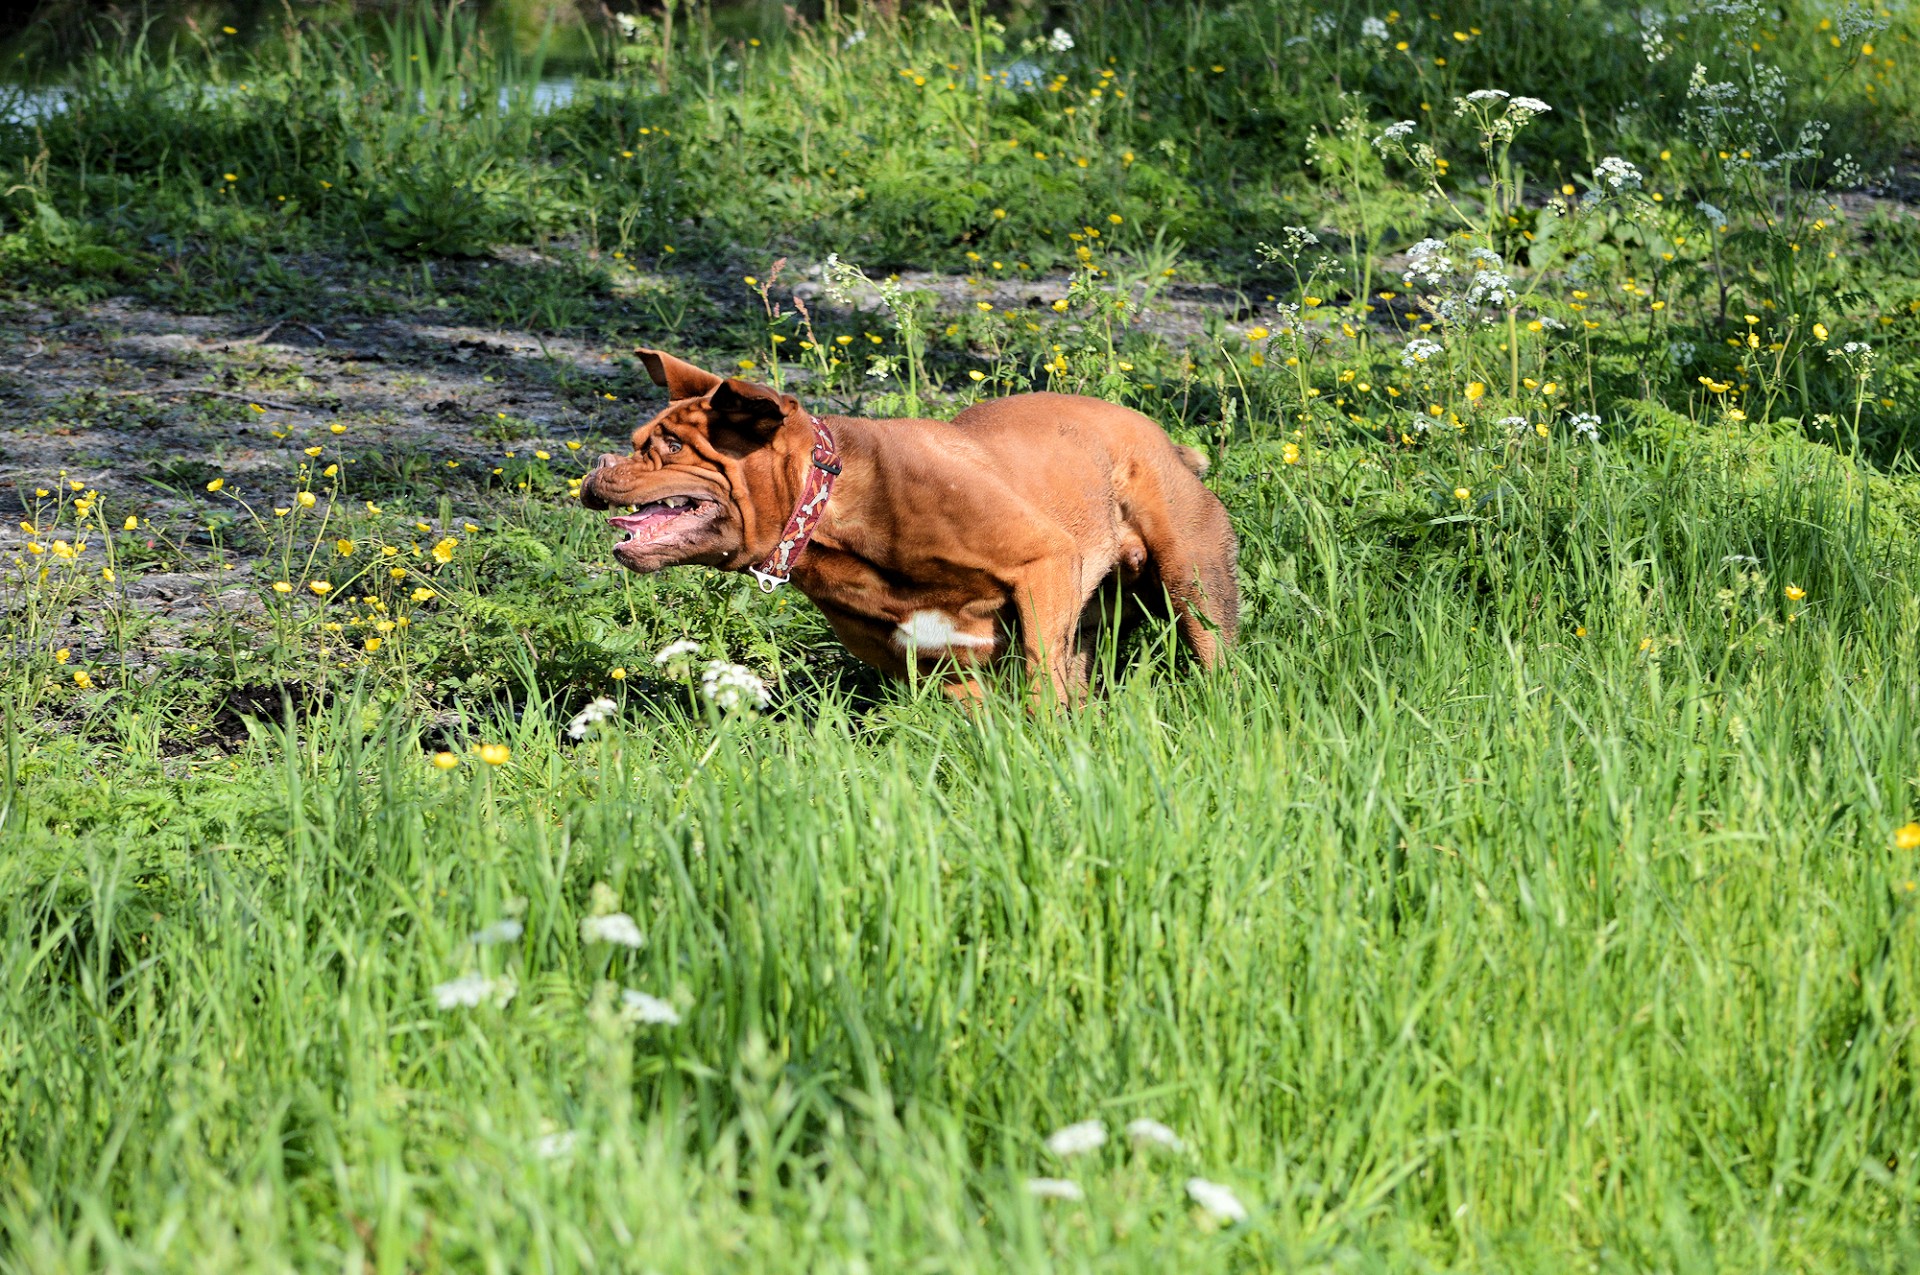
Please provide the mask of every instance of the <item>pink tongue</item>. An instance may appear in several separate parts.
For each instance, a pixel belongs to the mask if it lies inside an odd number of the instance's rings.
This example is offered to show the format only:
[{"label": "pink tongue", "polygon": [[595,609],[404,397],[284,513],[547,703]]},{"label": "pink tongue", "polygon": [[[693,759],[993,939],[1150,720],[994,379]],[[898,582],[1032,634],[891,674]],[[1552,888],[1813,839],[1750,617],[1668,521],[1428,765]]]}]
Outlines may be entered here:
[{"label": "pink tongue", "polygon": [[664,509],[612,517],[607,520],[610,527],[639,536],[650,528],[658,526],[677,517],[684,511]]}]

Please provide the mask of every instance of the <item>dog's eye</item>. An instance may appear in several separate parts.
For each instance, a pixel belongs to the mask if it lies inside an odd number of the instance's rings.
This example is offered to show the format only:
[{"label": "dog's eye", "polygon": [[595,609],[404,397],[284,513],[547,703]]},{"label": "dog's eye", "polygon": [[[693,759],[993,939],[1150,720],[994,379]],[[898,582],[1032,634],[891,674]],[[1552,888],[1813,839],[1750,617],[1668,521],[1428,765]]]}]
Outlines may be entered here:
[{"label": "dog's eye", "polygon": [[663,435],[662,439],[668,452],[671,453],[676,453],[683,449],[681,441],[670,435]]}]

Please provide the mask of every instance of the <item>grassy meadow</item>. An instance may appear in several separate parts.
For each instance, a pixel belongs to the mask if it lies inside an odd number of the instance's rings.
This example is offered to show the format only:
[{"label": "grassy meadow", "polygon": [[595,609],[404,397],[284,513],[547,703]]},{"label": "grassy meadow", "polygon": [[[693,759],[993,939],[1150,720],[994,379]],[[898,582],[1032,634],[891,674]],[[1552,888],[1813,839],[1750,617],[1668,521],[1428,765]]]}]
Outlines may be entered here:
[{"label": "grassy meadow", "polygon": [[[1909,6],[1696,4],[1084,3],[574,11],[195,8],[20,51],[0,101],[0,735],[0,1271],[1899,1271],[1920,1268],[1920,221],[1912,206],[1919,19]],[[1164,629],[1103,653],[1096,694],[1076,712],[1033,713],[1011,674],[975,714],[854,664],[804,599],[698,568],[643,579],[616,569],[578,478],[658,404],[635,342],[786,387],[822,410],[924,416],[1035,387],[1130,403],[1206,452],[1241,539],[1244,639],[1225,672],[1200,675]]]}]

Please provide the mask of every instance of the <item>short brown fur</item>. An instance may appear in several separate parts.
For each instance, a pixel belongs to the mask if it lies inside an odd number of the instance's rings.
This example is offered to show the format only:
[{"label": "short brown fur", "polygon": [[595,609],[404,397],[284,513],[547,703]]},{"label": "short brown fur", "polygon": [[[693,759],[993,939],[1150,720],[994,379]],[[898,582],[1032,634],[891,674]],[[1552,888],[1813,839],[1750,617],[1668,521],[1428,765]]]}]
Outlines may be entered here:
[{"label": "short brown fur", "polygon": [[[1035,684],[1064,702],[1084,692],[1093,643],[1101,626],[1171,609],[1184,642],[1205,668],[1214,667],[1237,633],[1236,539],[1222,503],[1198,480],[1208,463],[1198,450],[1174,444],[1157,424],[1131,409],[1081,396],[1032,392],[974,405],[948,422],[827,417],[843,466],[813,540],[794,565],[791,582],[819,607],[855,656],[895,676],[906,676],[911,662],[958,698],[978,697],[977,667],[1018,652]],[[631,456],[605,455],[581,487],[588,508],[608,508],[681,498],[678,509],[661,509],[661,531],[615,545],[615,558],[639,572],[695,562],[743,572],[771,552],[802,490],[814,442],[810,415],[794,397],[758,384],[720,377],[655,350],[640,350],[642,360],[672,403],[634,431]]]}]

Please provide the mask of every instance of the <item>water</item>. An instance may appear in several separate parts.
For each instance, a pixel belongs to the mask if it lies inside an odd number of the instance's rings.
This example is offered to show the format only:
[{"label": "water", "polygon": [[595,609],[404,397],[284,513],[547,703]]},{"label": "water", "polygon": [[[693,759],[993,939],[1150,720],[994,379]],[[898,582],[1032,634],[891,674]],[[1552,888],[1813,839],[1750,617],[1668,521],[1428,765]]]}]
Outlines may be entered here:
[{"label": "water", "polygon": [[[68,108],[68,91],[62,87],[34,88],[0,85],[0,124],[33,125],[58,115]],[[530,96],[531,109],[537,114],[547,114],[570,105],[578,92],[579,80],[573,76],[543,78],[533,85]],[[511,108],[513,92],[503,87],[498,93],[497,110],[504,112]],[[200,91],[215,95],[232,90],[214,86],[207,86]]]}]

